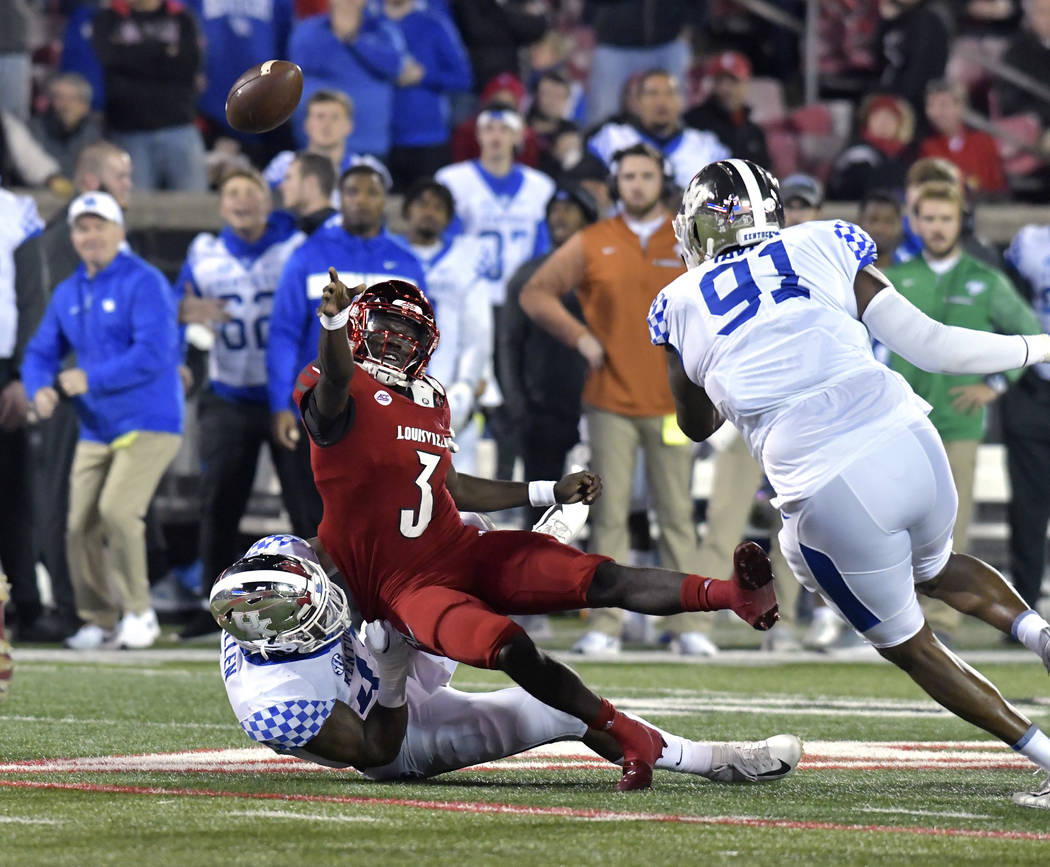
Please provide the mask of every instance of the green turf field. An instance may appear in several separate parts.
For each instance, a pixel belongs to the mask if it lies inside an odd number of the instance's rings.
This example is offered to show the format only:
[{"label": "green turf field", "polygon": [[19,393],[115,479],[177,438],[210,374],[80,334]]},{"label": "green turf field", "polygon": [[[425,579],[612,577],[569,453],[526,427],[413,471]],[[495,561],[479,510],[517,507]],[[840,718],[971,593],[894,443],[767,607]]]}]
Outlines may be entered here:
[{"label": "green turf field", "polygon": [[[1038,782],[1012,753],[931,704],[905,677],[884,663],[795,661],[723,654],[719,664],[675,664],[663,661],[577,664],[585,679],[617,703],[683,735],[714,740],[755,739],[783,731],[798,733],[808,745],[801,769],[784,781],[758,786],[726,786],[658,770],[652,792],[619,794],[613,789],[620,772],[571,744],[420,783],[375,784],[352,773],[327,771],[250,746],[226,702],[214,649],[84,654],[32,649],[17,656],[12,696],[0,709],[0,865],[303,864],[677,864],[787,861],[804,864],[897,864],[938,857],[957,864],[1050,864],[1050,812],[1013,806],[1009,795]],[[979,668],[1041,725],[1050,727],[1050,681],[1039,663],[1021,651]],[[470,690],[507,685],[499,675],[462,668],[453,683]]]}]

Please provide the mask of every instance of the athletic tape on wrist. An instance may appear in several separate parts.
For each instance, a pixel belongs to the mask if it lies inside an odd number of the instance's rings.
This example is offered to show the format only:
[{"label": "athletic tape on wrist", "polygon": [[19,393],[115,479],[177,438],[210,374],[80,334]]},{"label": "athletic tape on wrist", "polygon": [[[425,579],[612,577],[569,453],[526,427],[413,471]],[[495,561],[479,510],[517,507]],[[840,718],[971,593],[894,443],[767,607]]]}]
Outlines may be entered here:
[{"label": "athletic tape on wrist", "polygon": [[542,507],[554,505],[556,501],[554,490],[556,481],[531,481],[528,486],[528,490],[530,505],[537,507]]},{"label": "athletic tape on wrist", "polygon": [[348,306],[333,316],[328,315],[323,313],[319,315],[321,326],[326,330],[338,330],[346,327],[349,317],[350,309]]},{"label": "athletic tape on wrist", "polygon": [[406,704],[407,699],[406,694],[406,677],[395,679],[398,681],[392,684],[387,681],[381,680],[379,688],[377,692],[377,703],[383,707],[394,708],[400,707]]}]

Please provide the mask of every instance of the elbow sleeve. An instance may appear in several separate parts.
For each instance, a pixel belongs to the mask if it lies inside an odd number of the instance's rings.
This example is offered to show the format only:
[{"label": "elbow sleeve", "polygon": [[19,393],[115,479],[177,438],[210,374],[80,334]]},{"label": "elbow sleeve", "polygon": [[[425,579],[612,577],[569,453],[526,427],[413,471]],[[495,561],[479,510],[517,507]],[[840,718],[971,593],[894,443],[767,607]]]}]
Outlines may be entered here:
[{"label": "elbow sleeve", "polygon": [[893,288],[886,288],[876,294],[863,314],[862,320],[874,337],[894,352],[920,368],[934,373],[957,374],[990,374],[1018,368],[1044,361],[1050,353],[1050,336],[1044,334],[1031,336],[1005,335],[945,325],[932,319],[919,310]]}]

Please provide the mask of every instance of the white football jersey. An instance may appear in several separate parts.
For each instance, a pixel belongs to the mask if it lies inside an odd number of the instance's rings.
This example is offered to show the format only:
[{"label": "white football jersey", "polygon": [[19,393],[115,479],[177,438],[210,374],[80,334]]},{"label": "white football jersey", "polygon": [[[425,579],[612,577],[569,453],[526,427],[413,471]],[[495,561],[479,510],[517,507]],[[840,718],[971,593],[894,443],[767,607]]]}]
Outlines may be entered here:
[{"label": "white football jersey", "polygon": [[[1020,230],[1011,243],[1005,254],[1006,259],[1030,284],[1034,292],[1034,306],[1044,332],[1050,332],[1050,225],[1027,225]],[[1034,366],[1036,373],[1043,379],[1050,380],[1050,363],[1042,363]]]},{"label": "white football jersey", "polygon": [[246,264],[228,250],[222,238],[208,233],[201,233],[194,238],[187,253],[187,264],[202,297],[224,299],[231,321],[219,324],[216,339],[209,356],[209,376],[211,380],[236,388],[265,386],[267,382],[266,353],[273,299],[282,270],[290,255],[306,238],[300,231],[283,240],[275,243],[254,261]]},{"label": "white football jersey", "polygon": [[491,303],[498,306],[504,304],[506,283],[520,265],[535,255],[538,236],[545,220],[547,203],[555,191],[555,184],[548,176],[531,168],[516,164],[508,176],[496,179],[487,174],[476,159],[446,166],[436,173],[435,179],[449,188],[455,201],[456,215],[462,223],[464,233],[478,237],[484,252],[484,269],[480,278],[488,290]]},{"label": "white football jersey", "polygon": [[732,154],[714,133],[686,127],[663,146],[645,136],[632,124],[610,122],[602,126],[591,138],[588,143],[589,149],[609,165],[617,151],[630,147],[641,142],[646,142],[662,152],[671,166],[675,183],[685,189],[695,174],[711,162],[730,158]]},{"label": "white football jersey", "polygon": [[903,378],[876,361],[871,350],[871,338],[858,317],[853,285],[857,271],[876,260],[876,245],[860,227],[842,221],[817,221],[782,230],[760,244],[730,251],[686,272],[661,291],[652,305],[648,319],[653,344],[669,344],[678,352],[689,379],[704,389],[720,413],[743,433],[752,454],[761,462],[781,504],[808,497],[856,458],[859,450],[874,447],[905,422],[927,413],[930,407],[913,393]]},{"label": "white football jersey", "polygon": [[[375,705],[380,683],[377,666],[372,653],[349,627],[339,638],[312,654],[298,654],[267,659],[246,651],[227,633],[222,635],[221,670],[229,701],[242,728],[254,740],[282,753],[303,747],[316,736],[339,700],[364,720]],[[414,654],[410,679],[417,694],[428,694],[448,683],[456,666],[453,662],[421,652]]]},{"label": "white football jersey", "polygon": [[475,389],[483,378],[492,358],[493,332],[491,304],[487,286],[480,278],[485,265],[482,241],[472,236],[460,235],[451,242],[440,243],[432,248],[412,246],[413,251],[421,261],[426,279],[429,296],[434,304],[440,339],[427,371],[446,387],[463,381]]},{"label": "white football jersey", "polygon": [[15,286],[14,252],[26,239],[42,231],[44,224],[39,215],[35,201],[31,197],[16,194],[0,188],[0,359],[7,359],[13,355],[17,341],[18,321],[18,311]]}]

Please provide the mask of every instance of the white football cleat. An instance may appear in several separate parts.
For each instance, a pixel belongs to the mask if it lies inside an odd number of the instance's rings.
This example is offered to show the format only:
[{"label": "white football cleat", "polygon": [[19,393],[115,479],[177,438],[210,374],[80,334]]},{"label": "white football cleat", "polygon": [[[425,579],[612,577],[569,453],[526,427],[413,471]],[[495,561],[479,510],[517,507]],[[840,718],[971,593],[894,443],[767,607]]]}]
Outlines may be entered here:
[{"label": "white football cleat", "polygon": [[713,746],[713,765],[711,771],[701,776],[717,782],[730,783],[744,782],[755,783],[775,781],[792,772],[799,763],[803,750],[801,741],[796,735],[780,734],[759,742],[730,744],[717,744]]},{"label": "white football cleat", "polygon": [[124,649],[144,649],[152,646],[161,633],[155,610],[150,609],[140,615],[126,613],[119,623],[116,632],[113,642],[116,647]]},{"label": "white football cleat", "polygon": [[1033,808],[1050,810],[1050,777],[1049,775],[1037,791],[1019,792],[1013,794],[1012,799],[1013,803],[1021,806]]},{"label": "white football cleat", "polygon": [[570,544],[578,535],[586,523],[589,512],[589,506],[583,503],[557,504],[550,507],[533,527],[531,531],[550,535],[563,544]]},{"label": "white football cleat", "polygon": [[93,623],[86,623],[80,627],[75,634],[65,639],[64,643],[67,648],[75,650],[92,650],[112,646],[113,632],[105,630]]},{"label": "white football cleat", "polygon": [[696,631],[683,633],[672,637],[669,645],[671,652],[684,656],[700,658],[707,658],[714,657],[719,653],[719,649],[707,635]]},{"label": "white football cleat", "polygon": [[621,650],[621,640],[617,637],[598,631],[589,631],[579,638],[571,648],[571,652],[584,655],[599,654],[618,654]]},{"label": "white football cleat", "polygon": [[802,641],[803,646],[808,649],[821,651],[828,650],[839,639],[844,623],[837,613],[829,607],[821,606],[814,610],[811,624]]}]

